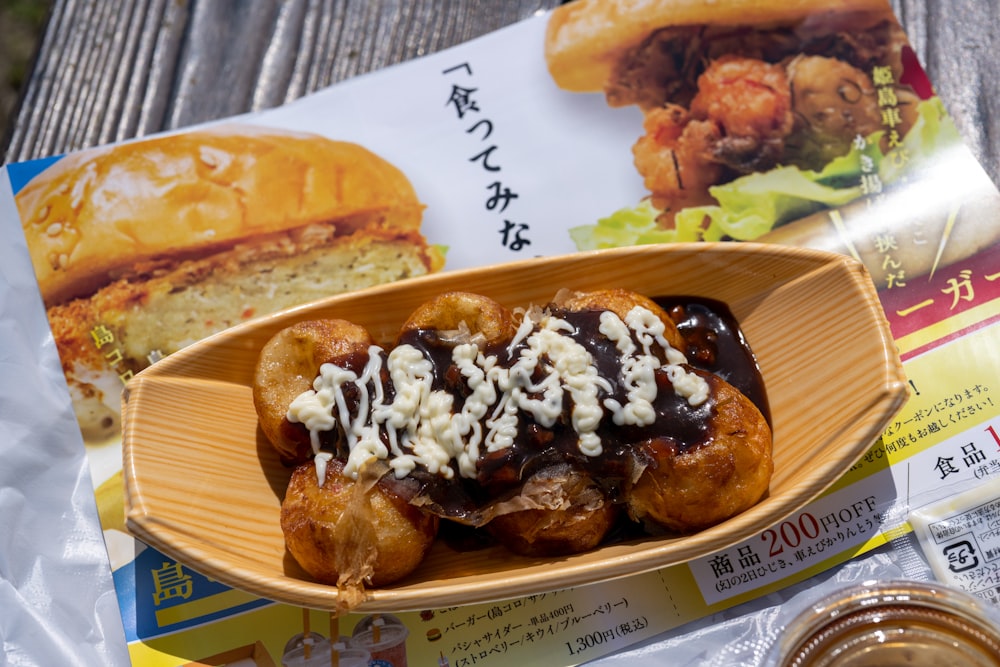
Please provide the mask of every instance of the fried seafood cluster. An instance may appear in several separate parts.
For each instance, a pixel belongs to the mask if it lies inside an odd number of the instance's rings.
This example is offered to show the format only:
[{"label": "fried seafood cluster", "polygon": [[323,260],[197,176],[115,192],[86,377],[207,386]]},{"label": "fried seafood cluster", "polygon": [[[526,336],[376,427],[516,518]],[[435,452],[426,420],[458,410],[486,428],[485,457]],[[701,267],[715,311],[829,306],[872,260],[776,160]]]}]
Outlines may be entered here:
[{"label": "fried seafood cluster", "polygon": [[[870,72],[880,64],[888,64],[894,72],[902,72],[901,53],[906,41],[897,23],[886,19],[857,34],[845,30],[815,33],[809,27],[757,29],[674,27],[656,31],[619,63],[605,94],[613,107],[636,103],[644,112],[644,133],[633,146],[634,163],[667,227],[673,226],[672,215],[685,208],[715,203],[708,188],[754,172],[765,172],[781,165],[819,171],[832,160],[849,152],[852,142],[884,129],[880,99]],[[900,137],[916,120],[917,97],[911,88],[899,84],[890,91],[901,116],[895,129]]]},{"label": "fried seafood cluster", "polygon": [[[389,584],[416,569],[430,547],[443,520],[483,533],[517,554],[543,557],[576,553],[596,547],[624,523],[653,532],[691,532],[716,524],[753,505],[766,493],[772,471],[771,436],[762,389],[751,400],[759,380],[750,350],[723,350],[710,311],[701,303],[681,303],[666,309],[650,298],[620,289],[582,293],[563,291],[548,306],[511,310],[484,296],[458,292],[444,294],[420,306],[405,322],[391,345],[380,347],[365,328],[342,320],[303,321],[279,332],[263,347],[256,371],[253,396],[261,428],[293,472],[280,519],[290,554],[314,578],[360,596],[363,585]],[[722,367],[739,358],[739,372]]]}]

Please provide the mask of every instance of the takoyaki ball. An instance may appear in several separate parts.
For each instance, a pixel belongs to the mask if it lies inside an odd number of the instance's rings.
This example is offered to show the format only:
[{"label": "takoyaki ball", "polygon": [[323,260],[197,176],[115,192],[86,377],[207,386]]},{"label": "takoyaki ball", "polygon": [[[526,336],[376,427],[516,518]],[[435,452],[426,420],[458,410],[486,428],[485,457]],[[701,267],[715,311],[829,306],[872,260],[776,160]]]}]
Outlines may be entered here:
[{"label": "takoyaki ball", "polygon": [[278,332],[264,345],[258,359],[253,382],[253,400],[261,428],[284,462],[294,464],[306,462],[313,454],[308,431],[302,424],[292,423],[287,419],[288,407],[297,396],[311,388],[322,364],[329,362],[352,368],[360,373],[368,359],[368,347],[375,343],[365,328],[343,320],[330,319],[299,322]]},{"label": "takoyaki ball", "polygon": [[554,304],[571,311],[598,310],[611,311],[623,320],[632,309],[638,306],[645,308],[657,316],[665,326],[664,337],[670,345],[681,352],[685,352],[685,343],[674,322],[663,308],[653,300],[641,294],[628,290],[615,288],[598,290],[587,292],[567,292],[558,294]]},{"label": "takoyaki ball", "polygon": [[302,464],[293,471],[281,509],[280,522],[288,550],[301,567],[319,582],[360,590],[364,584],[379,586],[390,584],[406,576],[418,566],[435,539],[439,519],[410,505],[382,483],[374,480],[356,481],[343,475],[343,462],[333,458],[326,466],[323,485],[318,484],[317,467],[312,463]]},{"label": "takoyaki ball", "polygon": [[637,444],[637,459],[646,466],[634,484],[626,485],[625,493],[628,512],[635,520],[672,531],[686,533],[703,529],[725,520],[751,507],[766,493],[773,468],[771,431],[766,421],[754,404],[741,393],[719,377],[709,373],[699,372],[709,383],[713,404],[709,433],[706,439],[679,453],[676,443],[665,437]]},{"label": "takoyaki ball", "polygon": [[537,507],[500,513],[486,525],[488,532],[501,544],[516,554],[537,557],[552,557],[580,553],[594,548],[600,544],[613,526],[619,514],[619,507],[609,501],[600,487],[587,475],[566,465],[542,470],[529,478],[521,491],[522,498],[516,498],[511,502]]},{"label": "takoyaki ball", "polygon": [[457,291],[442,294],[420,305],[410,316],[400,329],[400,338],[413,331],[422,330],[437,331],[445,337],[453,337],[457,343],[464,337],[476,338],[486,345],[498,345],[509,341],[516,332],[517,326],[512,312],[494,300],[482,295]]}]

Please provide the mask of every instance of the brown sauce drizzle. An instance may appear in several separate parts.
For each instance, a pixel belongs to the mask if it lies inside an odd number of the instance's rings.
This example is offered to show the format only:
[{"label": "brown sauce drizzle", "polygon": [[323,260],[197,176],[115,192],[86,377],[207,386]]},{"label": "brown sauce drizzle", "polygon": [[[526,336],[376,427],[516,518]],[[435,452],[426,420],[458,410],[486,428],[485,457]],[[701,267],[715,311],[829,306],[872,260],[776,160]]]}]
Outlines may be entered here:
[{"label": "brown sauce drizzle", "polygon": [[[383,481],[405,497],[421,497],[425,509],[451,519],[475,523],[478,509],[490,500],[515,491],[532,473],[553,465],[570,464],[588,473],[603,486],[611,501],[619,497],[622,483],[632,472],[638,454],[634,444],[651,441],[668,442],[680,455],[712,438],[710,419],[714,398],[694,408],[673,391],[665,369],[654,373],[659,386],[655,402],[656,422],[647,426],[616,426],[607,414],[598,430],[604,448],[600,456],[588,456],[578,451],[578,436],[570,421],[571,402],[568,392],[564,395],[563,414],[552,427],[544,427],[522,411],[514,445],[496,452],[479,454],[477,481],[462,479],[456,472],[454,481],[429,473],[419,466],[402,480],[388,474]],[[750,398],[770,423],[766,394],[757,363],[733,315],[725,304],[708,299],[687,297],[659,297],[654,300],[668,312],[685,341],[691,367],[719,375]],[[601,391],[600,400],[611,397],[626,404],[626,389],[616,380],[620,377],[619,354],[613,342],[598,332],[601,310],[569,312],[551,308],[552,314],[572,324],[573,332],[566,333],[591,353],[599,372],[613,387],[610,393]],[[459,410],[470,391],[451,359],[452,343],[433,330],[413,330],[402,333],[397,343],[417,347],[434,368],[433,390],[446,390],[454,396],[454,410]],[[511,366],[525,346],[523,341],[509,350],[505,345],[484,352],[496,356],[500,365]],[[341,437],[334,432],[323,434],[324,447],[346,455]],[[367,360],[362,354],[342,365],[360,374]],[[383,365],[381,380],[388,402],[395,393]],[[358,396],[344,395],[351,412],[357,410]]]},{"label": "brown sauce drizzle", "polygon": [[770,425],[770,412],[763,380],[756,359],[737,322],[727,305],[719,301],[698,297],[658,297],[654,299],[671,317],[687,345],[686,353],[692,366],[714,373],[739,390],[753,402]]}]

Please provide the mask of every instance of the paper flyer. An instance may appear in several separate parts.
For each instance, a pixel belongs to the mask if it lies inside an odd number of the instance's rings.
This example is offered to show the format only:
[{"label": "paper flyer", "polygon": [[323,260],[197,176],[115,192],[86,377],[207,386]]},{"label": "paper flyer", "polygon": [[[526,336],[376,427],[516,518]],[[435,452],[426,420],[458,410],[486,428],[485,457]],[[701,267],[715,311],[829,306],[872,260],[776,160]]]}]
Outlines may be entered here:
[{"label": "paper flyer", "polygon": [[[20,219],[83,435],[130,653],[134,664],[329,664],[331,650],[343,651],[339,665],[351,665],[350,647],[372,665],[577,665],[815,575],[885,543],[888,512],[945,481],[974,484],[1000,474],[995,377],[1000,358],[980,352],[996,345],[1000,312],[1000,193],[964,145],[886,3],[855,3],[857,12],[821,11],[771,20],[764,25],[689,22],[637,35],[641,17],[621,17],[620,31],[632,34],[627,62],[573,69],[582,56],[570,13],[581,1],[445,51],[345,82],[281,107],[168,134],[4,167],[14,197],[0,199],[0,214]],[[655,243],[752,240],[832,250],[860,259],[872,275],[910,382],[912,398],[883,436],[840,482],[803,510],[752,540],[690,563],[609,582],[484,604],[390,614],[332,615],[279,604],[222,585],[136,541],[124,531],[119,398],[126,381],[160,358],[226,327],[329,294],[430,273],[592,249]],[[268,269],[240,279],[256,261]],[[306,232],[287,232],[299,217]],[[98,239],[89,232],[111,218]]]}]

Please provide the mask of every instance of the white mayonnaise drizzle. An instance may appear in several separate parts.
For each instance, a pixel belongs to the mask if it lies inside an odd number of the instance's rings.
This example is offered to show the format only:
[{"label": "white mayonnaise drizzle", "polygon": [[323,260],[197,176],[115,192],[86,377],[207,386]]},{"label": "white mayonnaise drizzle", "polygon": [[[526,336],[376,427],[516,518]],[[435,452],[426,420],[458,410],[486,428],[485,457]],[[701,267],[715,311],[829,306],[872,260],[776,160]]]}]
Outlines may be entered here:
[{"label": "white mayonnaise drizzle", "polygon": [[[450,480],[454,475],[453,460],[461,477],[475,478],[481,451],[494,452],[514,445],[521,414],[528,414],[540,425],[550,429],[563,413],[564,395],[569,395],[572,408],[570,416],[580,453],[598,457],[604,449],[597,429],[607,413],[615,425],[649,425],[655,421],[656,382],[654,372],[662,366],[656,350],[666,352],[666,372],[676,392],[695,408],[707,400],[710,388],[702,377],[685,369],[686,357],[665,340],[665,325],[651,310],[636,306],[622,319],[610,311],[602,312],[598,331],[617,346],[622,377],[616,378],[626,389],[626,403],[599,395],[613,391],[612,382],[600,376],[594,360],[586,348],[572,338],[573,327],[569,322],[537,309],[527,312],[507,351],[511,352],[524,344],[510,368],[498,364],[496,356],[486,356],[475,342],[455,344],[451,361],[461,373],[470,392],[459,410],[454,409],[455,398],[447,391],[433,390],[433,365],[417,348],[405,344],[396,346],[385,358],[386,370],[394,388],[394,396],[388,402],[377,379],[382,369],[382,348],[369,347],[369,359],[361,375],[332,364],[323,364],[312,388],[293,399],[287,414],[289,421],[303,424],[309,431],[321,484],[330,455],[320,452],[320,433],[342,426],[349,453],[343,474],[356,478],[363,464],[374,458],[387,460],[397,477],[403,478],[419,465]],[[360,403],[351,415],[341,389],[349,383],[356,387]],[[379,434],[385,433],[388,446]]]}]

